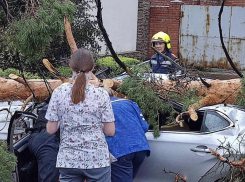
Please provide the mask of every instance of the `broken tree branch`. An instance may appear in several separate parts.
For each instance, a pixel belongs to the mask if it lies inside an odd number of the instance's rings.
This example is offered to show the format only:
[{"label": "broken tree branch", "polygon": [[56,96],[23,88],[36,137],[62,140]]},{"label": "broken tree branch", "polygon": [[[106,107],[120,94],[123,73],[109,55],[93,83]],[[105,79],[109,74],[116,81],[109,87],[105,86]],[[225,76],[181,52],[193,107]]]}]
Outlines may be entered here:
[{"label": "broken tree branch", "polygon": [[[176,69],[175,73],[179,71],[179,70],[183,72],[186,77],[188,76],[188,75],[185,68],[184,68],[177,63],[169,57],[164,54],[160,52],[154,47],[152,46],[151,48],[158,54],[160,55],[169,61],[174,65],[175,65]],[[202,78],[198,75],[198,76],[203,84],[208,88],[211,87],[211,84],[208,83]],[[176,78],[177,80],[177,77]]]},{"label": "broken tree branch", "polygon": [[186,179],[180,175],[180,174],[169,171],[169,172],[166,171],[164,167],[163,171],[168,174],[168,173],[172,174],[175,174],[175,181],[173,182],[178,182],[178,180],[182,180],[182,181],[186,182]]},{"label": "broken tree branch", "polygon": [[28,103],[33,99],[33,95],[30,95],[25,101],[21,108],[22,113],[25,109]]},{"label": "broken tree branch", "polygon": [[133,74],[133,72],[119,59],[117,55],[112,46],[112,45],[111,41],[110,41],[107,33],[103,25],[102,16],[101,10],[102,11],[101,5],[101,1],[99,0],[94,1],[96,2],[97,8],[97,17],[96,15],[98,23],[98,24],[101,31],[105,40],[107,46],[110,51],[112,56],[114,59],[119,65],[122,69],[126,71],[129,75]]},{"label": "broken tree branch", "polygon": [[245,160],[244,158],[239,161],[233,161],[226,158],[220,155],[218,152],[211,149],[208,150],[210,150],[212,155],[216,156],[221,162],[225,162],[234,167],[237,167],[243,170],[245,170],[245,167],[243,165],[245,164]]},{"label": "broken tree branch", "polygon": [[65,17],[64,20],[65,31],[68,43],[73,53],[78,49],[72,33],[71,26],[69,21],[67,17]]},{"label": "broken tree branch", "polygon": [[14,74],[10,74],[9,77],[10,78],[26,86],[26,84],[24,80],[22,80],[24,79]]},{"label": "broken tree branch", "polygon": [[62,83],[68,82],[72,82],[72,81],[71,79],[66,77],[57,70],[47,59],[43,59],[43,63],[45,66],[49,71],[51,73],[56,77],[62,81]]},{"label": "broken tree branch", "polygon": [[234,71],[242,78],[243,76],[240,72],[236,67],[232,60],[231,59],[227,50],[224,44],[222,32],[221,23],[221,17],[223,10],[224,4],[226,0],[223,0],[220,10],[218,18],[219,26],[220,39],[221,41],[222,47],[226,56],[227,59]]},{"label": "broken tree branch", "polygon": [[7,0],[0,0],[0,4],[2,7],[7,17],[8,22],[10,19],[13,19],[13,17],[10,13]]},{"label": "broken tree branch", "polygon": [[160,55],[172,63],[177,69],[178,70],[184,71],[185,73],[185,69],[182,67],[177,63],[169,57],[164,54],[163,54],[156,49],[156,48],[152,46],[151,48],[158,54]]}]

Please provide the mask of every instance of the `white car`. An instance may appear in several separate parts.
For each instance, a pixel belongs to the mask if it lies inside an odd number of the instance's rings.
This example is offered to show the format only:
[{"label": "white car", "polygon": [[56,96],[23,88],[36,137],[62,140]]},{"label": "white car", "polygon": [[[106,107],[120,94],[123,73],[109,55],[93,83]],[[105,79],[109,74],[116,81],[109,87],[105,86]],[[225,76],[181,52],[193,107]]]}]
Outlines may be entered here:
[{"label": "white car", "polygon": [[[150,157],[146,158],[139,170],[134,182],[173,182],[177,173],[188,181],[186,182],[213,182],[224,177],[230,168],[227,164],[220,162],[218,158],[210,153],[210,148],[216,151],[223,156],[228,156],[228,152],[220,146],[227,147],[228,142],[236,151],[240,151],[239,155],[244,153],[243,139],[245,131],[245,108],[232,105],[221,104],[212,106],[200,108],[197,112],[198,114],[198,121],[193,121],[187,116],[183,116],[184,123],[185,123],[183,128],[178,125],[165,125],[161,126],[160,137],[156,138],[153,137],[153,131],[149,130],[146,134],[151,150],[151,154]],[[33,182],[38,181],[37,176],[37,163],[30,153],[27,144],[29,133],[23,133],[22,137],[15,141],[14,130],[9,130],[8,137],[8,142],[10,150],[17,156],[18,163],[13,174],[14,181],[23,182]],[[9,127],[14,128],[20,122],[26,122],[27,130],[31,121],[35,121],[36,115],[32,113],[16,111],[11,119]],[[230,157],[229,159],[235,161],[240,159]],[[41,108],[42,104],[35,106]]]},{"label": "white car", "polygon": [[[185,127],[181,128],[179,125],[162,126],[159,138],[153,138],[153,131],[148,131],[146,134],[150,147],[151,151],[150,157],[146,158],[139,171],[134,182],[173,182],[177,173],[188,181],[186,182],[213,182],[223,178],[231,168],[226,164],[222,162],[215,156],[211,154],[210,149],[215,150],[222,156],[228,156],[229,152],[220,146],[228,147],[225,145],[230,144],[233,148],[233,152],[238,152],[238,154],[244,154],[244,141],[243,139],[245,131],[245,107],[241,107],[230,105],[220,104],[201,108],[197,111],[198,115],[198,121],[192,121],[188,116],[184,116]],[[232,157],[228,158],[233,161],[239,160],[240,155],[233,158]]]}]

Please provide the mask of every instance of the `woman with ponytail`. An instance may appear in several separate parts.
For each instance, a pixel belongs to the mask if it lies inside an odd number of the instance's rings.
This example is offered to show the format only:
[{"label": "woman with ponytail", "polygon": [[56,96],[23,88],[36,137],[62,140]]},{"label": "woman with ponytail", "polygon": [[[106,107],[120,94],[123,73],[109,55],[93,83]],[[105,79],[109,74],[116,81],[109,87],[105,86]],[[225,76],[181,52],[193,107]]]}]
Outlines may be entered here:
[{"label": "woman with ponytail", "polygon": [[60,144],[56,166],[60,172],[60,182],[68,182],[66,181],[80,182],[86,180],[86,182],[90,182],[94,181],[99,182],[110,182],[111,173],[109,151],[105,136],[113,136],[115,132],[114,116],[109,96],[107,92],[104,88],[95,86],[89,83],[94,66],[94,59],[88,50],[84,49],[78,49],[71,57],[69,64],[73,74],[74,83],[65,83],[55,89],[52,95],[46,115],[47,122],[47,132],[50,134],[55,133],[60,127]]}]

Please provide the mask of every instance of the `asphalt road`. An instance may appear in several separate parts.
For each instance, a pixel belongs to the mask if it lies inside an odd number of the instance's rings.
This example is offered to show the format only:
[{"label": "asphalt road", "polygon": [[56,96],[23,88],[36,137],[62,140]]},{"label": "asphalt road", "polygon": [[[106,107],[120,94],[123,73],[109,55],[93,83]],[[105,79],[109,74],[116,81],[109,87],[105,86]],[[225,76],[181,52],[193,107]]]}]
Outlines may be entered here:
[{"label": "asphalt road", "polygon": [[231,79],[235,79],[240,78],[238,74],[233,70],[224,69],[212,68],[208,68],[206,69],[201,70],[195,69],[189,69],[190,74],[191,73],[200,75],[202,77],[212,79],[227,80]]}]

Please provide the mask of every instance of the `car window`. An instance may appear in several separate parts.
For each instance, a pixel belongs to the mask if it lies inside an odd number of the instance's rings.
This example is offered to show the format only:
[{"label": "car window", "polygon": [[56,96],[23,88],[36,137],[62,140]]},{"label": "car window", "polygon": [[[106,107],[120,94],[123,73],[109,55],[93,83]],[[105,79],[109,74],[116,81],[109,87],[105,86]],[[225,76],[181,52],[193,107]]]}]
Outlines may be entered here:
[{"label": "car window", "polygon": [[216,112],[214,111],[207,111],[204,116],[204,118],[201,129],[201,132],[212,132],[217,131],[229,126],[230,124],[227,120]]}]

